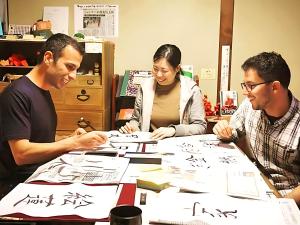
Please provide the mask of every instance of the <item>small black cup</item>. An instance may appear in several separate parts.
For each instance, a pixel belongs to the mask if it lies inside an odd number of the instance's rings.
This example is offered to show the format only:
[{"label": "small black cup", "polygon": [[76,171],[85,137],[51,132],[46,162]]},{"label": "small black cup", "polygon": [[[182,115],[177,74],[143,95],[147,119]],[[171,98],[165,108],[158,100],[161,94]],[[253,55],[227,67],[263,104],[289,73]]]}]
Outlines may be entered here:
[{"label": "small black cup", "polygon": [[139,207],[128,205],[119,205],[121,206],[117,206],[111,209],[110,214],[110,225],[142,225],[142,211]]}]

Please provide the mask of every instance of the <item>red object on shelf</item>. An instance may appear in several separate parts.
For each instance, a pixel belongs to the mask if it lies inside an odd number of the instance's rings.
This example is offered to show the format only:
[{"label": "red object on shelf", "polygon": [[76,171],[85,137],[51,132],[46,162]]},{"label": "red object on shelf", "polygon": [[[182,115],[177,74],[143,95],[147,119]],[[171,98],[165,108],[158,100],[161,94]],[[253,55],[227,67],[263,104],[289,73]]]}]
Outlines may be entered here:
[{"label": "red object on shelf", "polygon": [[204,108],[206,116],[211,116],[215,115],[215,112],[211,109],[212,107],[212,105],[210,101],[208,101],[208,99],[207,95],[204,95],[203,101],[204,105]]},{"label": "red object on shelf", "polygon": [[214,106],[215,114],[215,115],[220,116],[220,103],[217,103],[215,107]]},{"label": "red object on shelf", "polygon": [[23,55],[19,54],[13,54],[7,59],[9,60],[9,64],[13,66],[26,66],[24,67],[28,66],[28,63],[26,59]]}]

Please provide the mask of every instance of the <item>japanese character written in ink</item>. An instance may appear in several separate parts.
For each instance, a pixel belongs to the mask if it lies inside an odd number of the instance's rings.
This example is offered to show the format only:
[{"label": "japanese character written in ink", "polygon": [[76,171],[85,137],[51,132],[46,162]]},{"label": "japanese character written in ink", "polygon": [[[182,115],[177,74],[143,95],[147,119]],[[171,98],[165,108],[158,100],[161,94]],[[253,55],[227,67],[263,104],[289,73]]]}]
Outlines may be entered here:
[{"label": "japanese character written in ink", "polygon": [[116,148],[117,149],[122,150],[126,150],[130,147],[126,146],[118,146],[114,148]]},{"label": "japanese character written in ink", "polygon": [[137,134],[121,134],[123,135],[117,134],[110,134],[108,138],[117,138],[121,137],[132,138],[136,138],[137,140],[138,136]]},{"label": "japanese character written in ink", "polygon": [[64,194],[65,198],[63,201],[62,205],[65,205],[70,204],[74,206],[74,210],[75,209],[79,207],[82,207],[87,206],[91,204],[95,204],[87,199],[93,197],[89,195],[82,195],[76,192],[77,193],[67,192],[69,193],[65,195]]},{"label": "japanese character written in ink", "polygon": [[219,157],[219,162],[225,164],[232,164],[237,163],[237,159],[233,156],[223,156]]},{"label": "japanese character written in ink", "polygon": [[53,194],[50,195],[46,197],[40,197],[40,195],[32,196],[31,197],[28,193],[27,196],[22,199],[18,201],[13,205],[14,207],[18,205],[18,204],[25,203],[27,205],[32,205],[30,204],[39,205],[45,205],[45,207],[48,207],[55,204],[53,202],[54,199]]},{"label": "japanese character written in ink", "polygon": [[197,205],[200,205],[200,202],[194,202],[193,205],[192,216],[198,216],[200,214],[207,214],[212,217],[227,218],[232,217],[230,218],[237,219],[237,212],[239,212],[235,209],[236,210],[228,210],[214,209],[208,209],[204,207],[200,207],[200,211],[197,211]]},{"label": "japanese character written in ink", "polygon": [[185,152],[194,154],[199,153],[199,149],[195,146],[192,144],[183,142],[183,143],[177,145],[178,148],[181,149],[182,152]]},{"label": "japanese character written in ink", "polygon": [[107,137],[110,138],[120,137],[120,134],[117,133],[115,134],[111,134]]},{"label": "japanese character written in ink", "polygon": [[207,162],[205,158],[203,157],[196,157],[193,155],[191,155],[191,156],[185,159],[185,160],[189,162],[192,167],[199,167],[204,168],[206,167],[207,169],[211,167],[208,164],[207,166]]},{"label": "japanese character written in ink", "polygon": [[233,215],[237,213],[237,210],[227,211],[223,211],[219,209],[215,209],[218,213],[216,214],[220,217],[225,216],[223,217],[228,218],[228,216],[230,216],[235,219],[238,217],[235,215]]}]

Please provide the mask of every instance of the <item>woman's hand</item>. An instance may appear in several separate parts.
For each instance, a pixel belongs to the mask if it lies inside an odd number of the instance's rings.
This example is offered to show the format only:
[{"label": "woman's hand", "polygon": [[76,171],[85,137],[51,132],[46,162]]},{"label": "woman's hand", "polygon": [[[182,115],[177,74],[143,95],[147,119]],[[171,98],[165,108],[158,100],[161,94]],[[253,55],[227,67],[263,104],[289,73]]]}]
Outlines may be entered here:
[{"label": "woman's hand", "polygon": [[157,129],[152,132],[152,138],[155,140],[159,140],[163,139],[167,137],[171,137],[174,136],[174,135],[176,131],[174,127],[161,127]]},{"label": "woman's hand", "polygon": [[136,131],[133,126],[131,126],[129,122],[125,122],[127,123],[119,129],[119,132],[127,134],[134,133],[132,132]]}]

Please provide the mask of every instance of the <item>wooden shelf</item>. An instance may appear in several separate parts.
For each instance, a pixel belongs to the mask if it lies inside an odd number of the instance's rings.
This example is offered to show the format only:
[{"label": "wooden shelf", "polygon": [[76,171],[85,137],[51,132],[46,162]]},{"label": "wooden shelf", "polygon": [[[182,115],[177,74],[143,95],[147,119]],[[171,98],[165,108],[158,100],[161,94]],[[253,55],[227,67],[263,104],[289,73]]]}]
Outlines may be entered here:
[{"label": "wooden shelf", "polygon": [[[114,70],[114,43],[109,41],[97,42],[96,43],[102,51],[98,53],[86,53],[78,70],[82,75],[78,74],[77,79],[71,82],[63,89],[51,89],[50,91],[56,110],[58,117],[57,130],[57,134],[71,134],[77,127],[82,127],[89,131],[94,129],[107,131],[111,129],[110,117],[111,115],[111,87],[112,77]],[[13,54],[22,54],[30,66],[0,66],[0,80],[11,75],[25,75],[32,69],[37,62],[37,54],[41,48],[44,40],[0,40],[0,59],[7,59]],[[99,66],[99,75],[87,74],[91,71],[94,71],[96,61]],[[0,86],[2,91],[6,84]],[[81,45],[85,45],[85,42],[80,42]]]},{"label": "wooden shelf", "polygon": [[33,66],[0,66],[0,68],[12,68],[21,69],[19,68],[24,69],[31,69],[35,67]]},{"label": "wooden shelf", "polygon": [[13,43],[17,42],[21,43],[19,42],[25,42],[30,43],[28,42],[33,42],[35,43],[40,42],[42,43],[46,41],[46,39],[0,39],[0,42],[13,42]]}]

